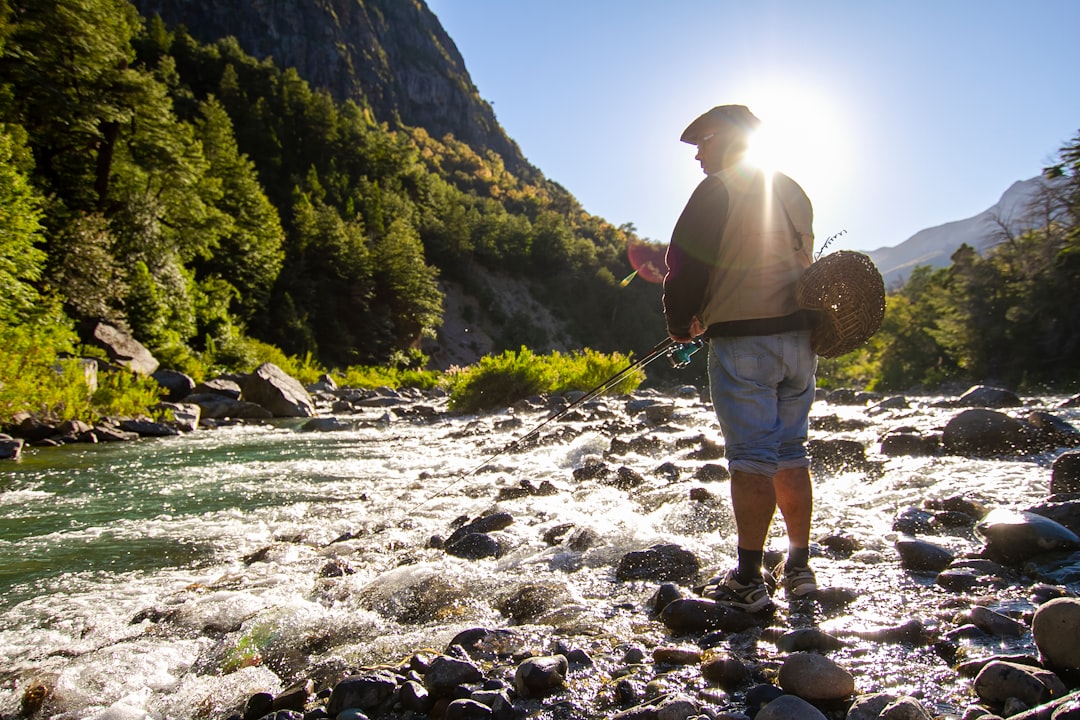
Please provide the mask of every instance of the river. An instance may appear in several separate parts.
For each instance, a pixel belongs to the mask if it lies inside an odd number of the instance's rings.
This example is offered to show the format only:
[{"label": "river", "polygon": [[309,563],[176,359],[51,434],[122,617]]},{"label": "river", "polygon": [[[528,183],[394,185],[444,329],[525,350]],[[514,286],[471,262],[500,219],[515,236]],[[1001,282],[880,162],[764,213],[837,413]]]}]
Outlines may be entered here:
[{"label": "river", "polygon": [[[527,450],[510,444],[548,417],[544,408],[520,408],[476,416],[444,414],[440,397],[416,398],[401,413],[376,408],[345,417],[357,427],[333,432],[301,432],[302,419],[226,426],[168,438],[26,450],[20,460],[0,465],[0,717],[17,717],[25,691],[37,683],[49,692],[41,718],[224,718],[255,691],[276,692],[299,677],[330,678],[347,666],[398,663],[418,648],[442,648],[463,628],[514,626],[504,611],[507,593],[530,584],[548,588],[547,614],[518,625],[542,638],[556,631],[599,656],[611,648],[681,643],[645,609],[657,583],[616,581],[612,571],[625,552],[673,542],[695,553],[709,573],[726,568],[735,553],[725,480],[695,479],[702,437],[720,440],[709,404],[686,392],[659,397],[676,405],[671,420],[654,425],[628,411],[627,397],[601,397],[547,425]],[[886,458],[877,454],[877,440],[887,428],[908,424],[930,435],[957,411],[936,407],[933,397],[908,397],[909,407],[872,413],[867,405],[814,404],[812,437],[857,439],[879,470],[816,471],[815,538],[831,532],[854,538],[860,550],[850,557],[815,557],[820,584],[855,588],[859,596],[842,614],[821,618],[822,629],[881,628],[914,618],[947,631],[961,611],[978,602],[1019,615],[1032,610],[1027,587],[1006,588],[990,598],[957,597],[934,586],[934,577],[904,571],[894,548],[896,515],[928,500],[964,496],[990,507],[1024,507],[1046,497],[1054,452],[1022,459],[977,460],[948,456]],[[861,693],[885,689],[915,694],[940,713],[956,713],[974,699],[969,686],[930,646],[854,642],[833,657],[854,673]],[[506,550],[502,557],[470,560],[450,556],[431,540],[494,508],[509,513],[515,521],[498,534]],[[648,440],[607,461],[639,472],[648,482],[631,490],[574,476],[574,470],[612,450],[612,438]],[[965,656],[1032,651],[1030,634],[1016,640],[963,640]],[[979,549],[979,538],[962,532],[932,538],[959,553]],[[1076,424],[1079,411],[1054,409],[1062,397],[1026,398],[1026,403]],[[602,693],[604,666],[599,662],[574,692]],[[779,652],[762,641],[754,651],[766,661]],[[548,482],[552,494],[514,492]],[[770,544],[783,548],[782,524],[776,523]],[[696,487],[716,502],[691,500]]]}]

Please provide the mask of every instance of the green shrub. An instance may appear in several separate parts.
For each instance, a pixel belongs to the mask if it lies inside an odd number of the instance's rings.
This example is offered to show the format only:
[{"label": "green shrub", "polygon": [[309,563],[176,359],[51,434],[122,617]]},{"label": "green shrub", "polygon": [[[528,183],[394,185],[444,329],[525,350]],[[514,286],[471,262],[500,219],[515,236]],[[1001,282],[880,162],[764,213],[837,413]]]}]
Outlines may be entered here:
[{"label": "green shrub", "polygon": [[431,389],[439,386],[444,382],[442,373],[436,371],[413,369],[404,369],[393,367],[359,366],[351,366],[342,373],[336,373],[332,375],[339,386],[362,388],[388,387],[397,389],[404,387],[411,387],[423,389]]},{"label": "green shrub", "polygon": [[[451,374],[448,379],[450,392],[450,407],[455,410],[471,412],[505,406],[532,395],[573,391],[592,391],[631,365],[629,358],[618,353],[606,355],[590,350],[565,355],[556,351],[546,356],[539,356],[523,346],[518,352],[506,351],[499,355],[485,357],[476,365]],[[630,392],[644,380],[644,373],[636,367],[625,374],[611,390],[617,392]]]}]

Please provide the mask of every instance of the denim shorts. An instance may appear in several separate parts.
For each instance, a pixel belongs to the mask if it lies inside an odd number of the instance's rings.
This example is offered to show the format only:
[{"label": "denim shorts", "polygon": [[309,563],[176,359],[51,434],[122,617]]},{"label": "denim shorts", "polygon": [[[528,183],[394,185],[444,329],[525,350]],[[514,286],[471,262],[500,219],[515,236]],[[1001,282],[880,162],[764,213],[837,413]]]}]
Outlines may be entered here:
[{"label": "denim shorts", "polygon": [[772,477],[780,469],[809,466],[806,448],[809,411],[815,395],[816,354],[811,350],[809,329],[765,336],[719,337],[710,340],[709,367],[711,399],[725,440],[725,452],[729,469]]}]

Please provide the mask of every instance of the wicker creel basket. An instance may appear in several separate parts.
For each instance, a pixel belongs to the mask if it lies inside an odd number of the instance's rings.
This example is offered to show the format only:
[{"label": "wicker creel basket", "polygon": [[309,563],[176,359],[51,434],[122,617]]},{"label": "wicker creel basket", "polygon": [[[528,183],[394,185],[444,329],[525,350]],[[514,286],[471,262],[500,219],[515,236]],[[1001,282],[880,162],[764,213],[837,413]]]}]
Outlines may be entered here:
[{"label": "wicker creel basket", "polygon": [[838,251],[815,261],[802,275],[796,287],[796,297],[800,307],[815,311],[816,319],[812,337],[812,349],[820,356],[830,358],[846,354],[866,342],[881,325],[885,308],[885,294],[882,276],[867,255],[851,251]]}]

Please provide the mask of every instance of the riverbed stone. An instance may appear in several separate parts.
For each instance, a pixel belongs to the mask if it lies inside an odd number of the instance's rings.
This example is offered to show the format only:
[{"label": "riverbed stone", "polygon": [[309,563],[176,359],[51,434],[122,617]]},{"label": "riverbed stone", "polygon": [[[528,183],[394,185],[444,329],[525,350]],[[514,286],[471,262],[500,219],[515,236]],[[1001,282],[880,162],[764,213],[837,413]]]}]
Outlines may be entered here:
[{"label": "riverbed stone", "polygon": [[1058,456],[1052,464],[1050,488],[1050,494],[1071,493],[1080,492],[1080,450],[1070,450]]},{"label": "riverbed stone", "polygon": [[967,616],[974,625],[990,635],[997,637],[1020,637],[1028,631],[1028,627],[1023,623],[984,606],[977,605],[971,608]]},{"label": "riverbed stone", "polygon": [[196,384],[193,378],[185,373],[176,370],[160,368],[150,375],[165,392],[165,401],[179,401],[192,392]]},{"label": "riverbed stone", "polygon": [[982,408],[974,408],[962,412],[948,421],[942,433],[943,448],[947,453],[966,457],[989,458],[1024,455],[1043,450],[1048,447],[1039,430],[1025,420],[1015,418],[998,411]]},{"label": "riverbed stone", "polygon": [[1031,512],[998,508],[993,510],[977,524],[975,530],[985,541],[984,554],[988,557],[1009,566],[1016,566],[1039,554],[1057,550],[1070,551],[1080,549],[1080,537],[1058,522]]},{"label": "riverbed stone", "polygon": [[656,544],[647,549],[626,553],[621,559],[615,571],[616,578],[621,581],[643,580],[681,582],[690,581],[700,572],[700,563],[695,554],[675,544]]},{"label": "riverbed stone", "polygon": [[940,572],[946,569],[956,556],[948,549],[936,544],[908,536],[901,536],[894,544],[900,556],[902,566],[906,569],[914,571],[927,571]]},{"label": "riverbed stone", "polygon": [[1036,646],[1048,666],[1065,670],[1074,673],[1080,672],[1080,644],[1077,640],[1080,636],[1080,599],[1069,597],[1063,597],[1046,602],[1037,609],[1032,621],[1032,632]]},{"label": "riverbed stone", "polygon": [[1080,430],[1064,419],[1042,410],[1034,410],[1027,415],[1027,422],[1039,430],[1046,443],[1053,447],[1059,447],[1074,448],[1080,445]]},{"label": "riverbed stone", "polygon": [[1019,699],[1029,707],[1034,707],[1066,694],[1067,689],[1059,677],[1050,671],[1034,666],[995,660],[988,663],[980,670],[973,683],[973,689],[980,699],[988,703],[1000,705],[1010,698]]},{"label": "riverbed stone", "polygon": [[378,710],[392,699],[397,685],[395,678],[387,673],[372,673],[345,677],[334,686],[327,704],[327,712],[333,717],[348,709],[359,709],[366,712]]},{"label": "riverbed stone", "polygon": [[800,652],[791,655],[783,662],[778,674],[778,683],[784,691],[810,701],[828,701],[846,699],[854,693],[854,679],[851,673],[826,656],[809,652]]},{"label": "riverbed stone", "polygon": [[23,440],[4,435],[0,437],[0,459],[18,459],[24,444]]},{"label": "riverbed stone", "polygon": [[889,457],[909,456],[918,457],[936,455],[940,447],[940,438],[936,436],[925,437],[913,431],[905,432],[890,432],[883,436],[880,441],[879,452],[883,455]]},{"label": "riverbed stone", "polygon": [[551,692],[564,686],[569,669],[569,663],[565,656],[561,655],[540,656],[527,659],[518,666],[514,675],[514,684],[519,694],[525,697],[543,697]]},{"label": "riverbed stone", "polygon": [[738,632],[762,625],[763,619],[760,614],[753,615],[720,603],[702,598],[680,598],[667,604],[660,613],[660,621],[676,634],[686,634],[717,630],[728,632]]},{"label": "riverbed stone", "polygon": [[312,417],[316,414],[313,399],[300,382],[286,373],[275,364],[267,362],[261,365],[252,373],[244,377],[242,385],[242,396],[246,401],[255,403],[269,410],[274,417]]},{"label": "riverbed stone", "polygon": [[956,406],[963,407],[999,408],[1006,407],[1017,407],[1022,405],[1022,401],[1016,393],[1008,389],[984,385],[975,385],[970,388],[957,399]]},{"label": "riverbed stone", "polygon": [[743,662],[734,657],[728,656],[716,656],[705,661],[701,667],[702,677],[726,690],[731,691],[746,685],[750,679],[750,671]]},{"label": "riverbed stone", "polygon": [[782,695],[764,706],[755,716],[755,720],[827,720],[825,715],[821,711],[805,700],[792,694]]},{"label": "riverbed stone", "polygon": [[439,655],[432,660],[424,676],[424,683],[429,692],[436,697],[444,696],[454,688],[464,684],[478,682],[483,679],[483,674],[477,665],[470,661],[457,658],[446,655]]}]

